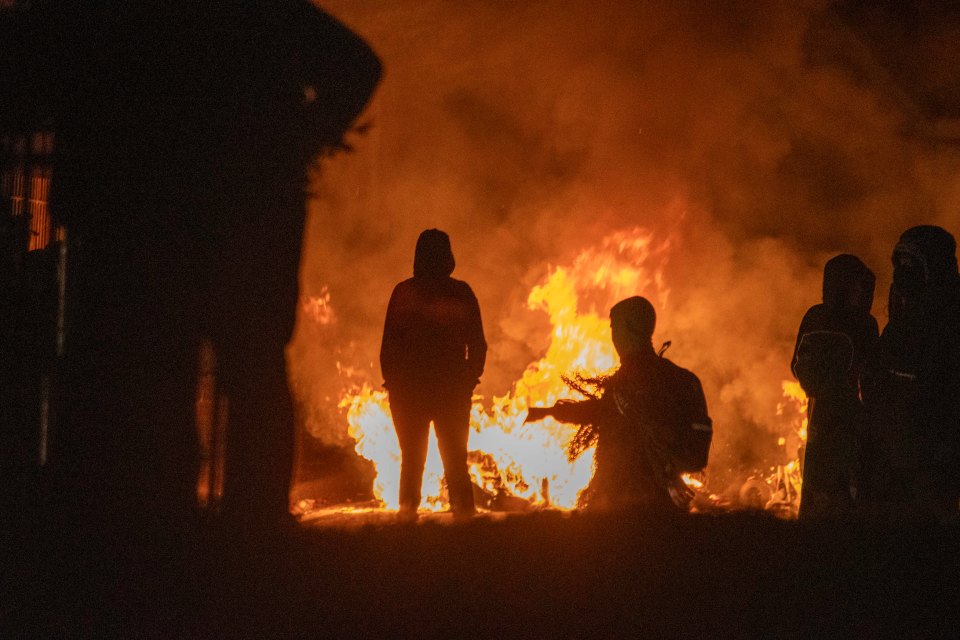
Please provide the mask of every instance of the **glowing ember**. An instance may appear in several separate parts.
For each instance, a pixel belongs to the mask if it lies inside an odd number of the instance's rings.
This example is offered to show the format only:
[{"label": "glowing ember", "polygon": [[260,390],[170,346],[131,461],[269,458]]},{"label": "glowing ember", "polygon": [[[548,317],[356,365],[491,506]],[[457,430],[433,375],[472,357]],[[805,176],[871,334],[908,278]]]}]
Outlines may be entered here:
[{"label": "glowing ember", "polygon": [[304,314],[319,325],[327,325],[333,323],[336,319],[331,302],[331,296],[328,287],[323,287],[319,296],[308,296],[301,299],[300,303]]}]

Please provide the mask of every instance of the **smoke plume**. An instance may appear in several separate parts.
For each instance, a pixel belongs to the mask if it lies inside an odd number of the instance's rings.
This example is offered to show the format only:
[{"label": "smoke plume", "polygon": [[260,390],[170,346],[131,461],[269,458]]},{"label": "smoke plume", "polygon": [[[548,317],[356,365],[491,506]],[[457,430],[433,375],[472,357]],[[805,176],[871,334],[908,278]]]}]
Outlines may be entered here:
[{"label": "smoke plume", "polygon": [[526,308],[526,296],[553,265],[563,265],[613,231],[640,226],[672,244],[662,272],[668,292],[654,341],[672,340],[670,358],[701,376],[716,426],[713,470],[766,468],[794,454],[777,445],[785,420],[776,413],[800,317],[819,300],[822,265],[836,252],[857,253],[878,275],[875,315],[884,326],[890,251],[899,233],[913,224],[936,223],[956,232],[960,199],[958,148],[915,132],[924,122],[844,13],[824,2],[540,2],[327,0],[321,5],[367,40],[385,63],[383,83],[348,141],[355,151],[322,159],[314,176],[301,274],[303,299],[298,328],[288,353],[292,386],[309,433],[327,444],[347,444],[346,425],[336,406],[343,389],[359,382],[381,383],[377,354],[387,301],[394,284],[412,274],[413,247],[420,231],[434,226],[450,233],[458,265],[453,276],[470,282],[480,302],[491,352],[479,394],[502,395],[549,342],[547,318]]}]

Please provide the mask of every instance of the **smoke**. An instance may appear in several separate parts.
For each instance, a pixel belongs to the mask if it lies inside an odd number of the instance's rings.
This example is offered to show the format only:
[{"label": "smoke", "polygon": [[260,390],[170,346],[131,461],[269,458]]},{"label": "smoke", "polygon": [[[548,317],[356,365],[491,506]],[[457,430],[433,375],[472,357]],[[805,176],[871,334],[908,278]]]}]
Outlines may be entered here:
[{"label": "smoke", "polygon": [[387,300],[394,283],[411,275],[414,243],[421,229],[437,227],[449,232],[458,264],[454,276],[471,283],[481,304],[491,354],[479,393],[502,395],[548,344],[546,317],[525,307],[526,296],[552,265],[564,264],[615,230],[642,225],[673,244],[663,275],[670,294],[654,339],[674,341],[669,357],[701,376],[716,425],[718,465],[748,469],[779,462],[776,440],[785,420],[776,413],[799,321],[806,308],[820,301],[821,267],[831,255],[845,251],[859,255],[879,275],[875,313],[883,326],[890,251],[899,233],[915,224],[935,222],[957,231],[960,156],[955,148],[914,134],[918,118],[858,35],[827,2],[511,2],[418,0],[406,2],[328,0],[320,4],[367,40],[385,62],[385,78],[360,122],[370,127],[349,137],[356,152],[322,159],[313,180],[300,282],[305,302],[328,298],[332,315],[302,313],[288,353],[292,386],[309,432],[326,443],[345,444],[346,426],[335,405],[344,385],[381,381],[377,356]]}]

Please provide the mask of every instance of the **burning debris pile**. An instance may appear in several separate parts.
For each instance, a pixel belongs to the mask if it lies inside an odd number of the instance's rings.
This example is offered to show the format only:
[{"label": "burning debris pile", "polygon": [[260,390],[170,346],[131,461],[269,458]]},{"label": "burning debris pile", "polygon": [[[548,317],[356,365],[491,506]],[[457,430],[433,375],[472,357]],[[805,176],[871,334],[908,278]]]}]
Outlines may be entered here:
[{"label": "burning debris pile", "polygon": [[[546,508],[573,509],[592,474],[592,449],[571,462],[566,450],[577,429],[550,419],[537,423],[523,424],[528,407],[550,405],[562,399],[582,399],[563,379],[572,373],[593,376],[610,374],[620,365],[611,341],[607,311],[618,300],[641,292],[663,310],[665,336],[670,334],[670,290],[663,274],[676,239],[661,237],[639,226],[609,234],[594,247],[585,248],[570,263],[550,268],[545,278],[530,290],[526,302],[529,309],[549,316],[549,344],[544,355],[527,366],[522,375],[503,396],[473,396],[468,462],[479,507],[500,511],[523,511]],[[363,380],[346,391],[338,403],[359,455],[373,462],[376,469],[374,496],[385,509],[397,509],[400,452],[385,391],[372,380]],[[799,492],[799,461],[795,460],[767,469],[738,489],[736,505],[769,508],[789,517],[796,514]],[[797,426],[805,407],[799,385],[784,381],[784,403],[770,409],[782,418],[784,434],[778,445],[790,444],[795,452],[804,439],[803,426]],[[420,508],[437,511],[447,507],[441,460],[433,440],[427,462],[424,501]],[[736,504],[709,483],[709,474],[684,477],[688,485],[697,494],[692,507],[702,510],[730,508]],[[304,301],[304,311],[327,323],[333,314],[328,291],[321,299]]]}]

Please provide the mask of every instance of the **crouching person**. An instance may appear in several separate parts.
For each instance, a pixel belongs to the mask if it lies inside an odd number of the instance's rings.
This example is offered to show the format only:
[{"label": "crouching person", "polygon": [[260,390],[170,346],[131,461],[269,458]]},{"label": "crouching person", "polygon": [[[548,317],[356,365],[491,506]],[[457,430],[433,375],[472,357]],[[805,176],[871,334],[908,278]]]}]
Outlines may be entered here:
[{"label": "crouching person", "polygon": [[596,444],[594,477],[579,498],[579,506],[588,508],[635,507],[687,511],[692,495],[681,478],[681,473],[702,470],[706,465],[713,430],[701,384],[693,373],[676,365],[653,350],[652,339],[656,316],[653,306],[644,298],[636,296],[617,303],[610,311],[612,340],[621,360],[620,368],[608,377],[585,381],[595,383],[597,393],[592,393],[573,382],[574,387],[589,397],[582,401],[561,401],[550,407],[529,409],[526,421],[535,421],[550,416],[562,422],[582,425],[570,445],[568,453],[572,459]]}]

